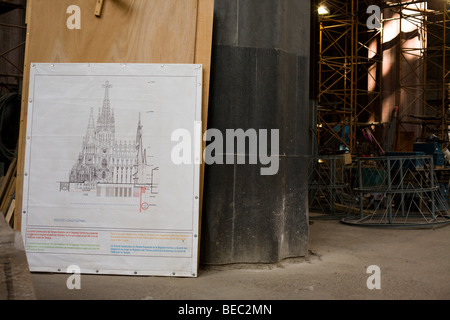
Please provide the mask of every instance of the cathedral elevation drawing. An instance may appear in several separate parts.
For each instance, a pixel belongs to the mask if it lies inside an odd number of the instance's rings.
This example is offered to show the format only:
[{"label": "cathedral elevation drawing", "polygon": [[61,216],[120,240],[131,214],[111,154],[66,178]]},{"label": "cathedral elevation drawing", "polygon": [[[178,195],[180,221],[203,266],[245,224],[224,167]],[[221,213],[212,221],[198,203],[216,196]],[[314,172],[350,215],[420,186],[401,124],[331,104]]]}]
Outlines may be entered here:
[{"label": "cathedral elevation drawing", "polygon": [[86,132],[82,142],[82,147],[78,157],[70,172],[69,182],[60,182],[60,191],[81,192],[85,195],[93,195],[104,197],[139,197],[146,192],[153,194],[157,194],[157,186],[153,183],[155,171],[159,168],[150,169],[147,163],[146,149],[143,147],[142,134],[143,127],[139,113],[136,120],[136,136],[135,140],[124,141],[116,139],[115,121],[114,110],[111,106],[109,91],[113,86],[107,81],[103,86],[105,93],[102,107],[98,111],[97,120],[94,119],[94,108],[91,109]]}]

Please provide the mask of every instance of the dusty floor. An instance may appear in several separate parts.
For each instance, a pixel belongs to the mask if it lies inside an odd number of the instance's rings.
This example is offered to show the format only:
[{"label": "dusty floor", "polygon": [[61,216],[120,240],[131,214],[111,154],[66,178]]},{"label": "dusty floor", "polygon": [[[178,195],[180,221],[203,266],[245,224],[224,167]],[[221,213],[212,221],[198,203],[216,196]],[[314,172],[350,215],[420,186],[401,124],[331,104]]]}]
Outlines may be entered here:
[{"label": "dusty floor", "polygon": [[[228,300],[233,299],[275,300],[310,299],[432,299],[437,300],[450,299],[450,226],[435,229],[417,230],[394,230],[365,228],[346,225],[334,220],[315,220],[310,229],[310,255],[305,259],[291,259],[275,265],[243,265],[201,268],[198,278],[189,279],[180,278],[107,276],[81,275],[81,290],[69,290],[66,286],[67,274],[32,274],[37,299],[131,299],[135,300],[148,299],[189,300],[206,299]],[[378,265],[381,271],[381,289],[368,290],[366,283],[370,274],[366,273],[369,265]]]}]

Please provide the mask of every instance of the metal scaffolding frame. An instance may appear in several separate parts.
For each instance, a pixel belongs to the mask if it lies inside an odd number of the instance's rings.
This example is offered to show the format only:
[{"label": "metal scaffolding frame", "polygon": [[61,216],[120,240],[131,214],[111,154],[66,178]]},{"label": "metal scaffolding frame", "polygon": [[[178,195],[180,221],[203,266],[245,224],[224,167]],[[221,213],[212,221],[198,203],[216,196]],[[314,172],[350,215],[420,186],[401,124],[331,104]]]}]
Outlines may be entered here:
[{"label": "metal scaffolding frame", "polygon": [[340,219],[347,215],[350,209],[356,205],[355,201],[356,197],[354,196],[350,186],[351,176],[351,172],[345,164],[344,156],[340,155],[323,155],[321,156],[313,156],[309,158],[308,171],[308,200],[310,212],[310,219],[317,219],[322,218],[329,219]]},{"label": "metal scaffolding frame", "polygon": [[[449,131],[447,117],[450,104],[450,49],[446,40],[450,35],[450,4],[442,0],[422,1],[413,0],[401,1],[385,1],[327,0],[322,2],[329,10],[329,14],[319,16],[319,34],[317,136],[319,148],[345,149],[354,154],[358,153],[357,146],[362,137],[361,128],[380,125],[385,125],[384,142],[388,150],[402,151],[399,141],[401,131],[408,131],[404,127],[415,128],[423,137],[434,134],[444,141],[448,141]],[[399,46],[395,58],[396,70],[392,70],[397,83],[383,83],[383,53],[389,45]],[[395,104],[398,108],[395,116],[395,123],[389,123],[393,118],[382,120],[383,98],[383,86],[395,86]],[[377,4],[381,9],[381,28],[372,30],[367,27],[366,22],[369,15],[366,11],[369,5]],[[385,23],[397,19],[400,31],[393,43],[385,44]],[[401,29],[403,23],[403,29],[408,26],[415,26],[415,30],[411,33]],[[388,12],[393,12],[398,15],[393,18],[384,16]],[[390,107],[394,110],[394,101]],[[368,88],[368,81],[373,84]]]},{"label": "metal scaffolding frame", "polygon": [[[381,82],[378,74],[382,61],[380,54],[382,29],[368,29],[366,23],[368,16],[366,9],[375,1],[337,0],[329,0],[324,2],[331,13],[319,16],[319,29],[318,94],[317,127],[318,145],[323,148],[329,146],[336,148],[336,144],[352,153],[355,149],[360,125],[367,126],[379,122],[373,117],[372,110],[379,105],[381,97]],[[368,85],[369,77],[376,84],[369,90]]]},{"label": "metal scaffolding frame", "polygon": [[357,181],[353,190],[359,194],[359,209],[353,207],[354,211],[359,210],[359,216],[348,216],[340,221],[353,225],[376,227],[402,228],[407,227],[422,228],[442,226],[450,223],[449,204],[437,181],[432,156],[387,156],[389,157],[361,158],[357,159]]},{"label": "metal scaffolding frame", "polygon": [[[398,73],[398,91],[396,103],[399,107],[399,114],[397,132],[397,137],[402,126],[410,124],[420,126],[422,136],[428,136],[434,134],[444,141],[448,141],[448,134],[447,113],[449,105],[450,61],[450,51],[446,39],[450,33],[450,17],[449,4],[445,1],[401,1],[390,5],[392,11],[397,14],[401,30],[405,24],[416,27],[416,32],[402,32],[399,54]],[[419,114],[414,114],[413,105],[420,105]],[[412,46],[407,42],[417,37],[419,41],[413,41],[417,46]],[[409,67],[406,73],[402,69],[402,65]]]}]

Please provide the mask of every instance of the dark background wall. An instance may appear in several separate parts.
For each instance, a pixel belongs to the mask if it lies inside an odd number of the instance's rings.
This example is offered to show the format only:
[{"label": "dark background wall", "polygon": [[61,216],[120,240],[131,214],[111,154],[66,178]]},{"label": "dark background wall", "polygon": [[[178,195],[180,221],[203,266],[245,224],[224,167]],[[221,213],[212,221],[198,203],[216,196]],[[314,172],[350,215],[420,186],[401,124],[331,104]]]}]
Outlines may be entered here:
[{"label": "dark background wall", "polygon": [[26,35],[25,20],[25,14],[26,0],[11,0],[13,1],[0,2],[0,177],[6,174],[12,160],[16,155],[16,149],[20,123],[21,89]]},{"label": "dark background wall", "polygon": [[225,135],[225,129],[280,129],[279,155],[279,170],[276,175],[260,176],[260,165],[242,164],[207,165],[205,173],[205,183],[202,230],[201,262],[205,264],[250,263],[276,262],[288,257],[304,256],[308,249],[307,159],[309,144],[309,70],[310,40],[310,0],[215,0],[215,8],[210,101],[208,127],[221,130]]}]

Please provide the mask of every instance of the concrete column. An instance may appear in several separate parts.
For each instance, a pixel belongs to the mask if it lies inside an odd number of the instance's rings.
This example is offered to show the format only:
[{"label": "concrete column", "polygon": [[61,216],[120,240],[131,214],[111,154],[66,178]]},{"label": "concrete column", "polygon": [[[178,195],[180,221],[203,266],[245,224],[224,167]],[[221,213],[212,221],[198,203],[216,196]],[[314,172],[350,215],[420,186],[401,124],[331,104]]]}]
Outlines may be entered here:
[{"label": "concrete column", "polygon": [[[422,135],[420,126],[401,122],[411,121],[410,115],[424,115],[423,102],[425,98],[425,68],[423,51],[424,47],[422,25],[420,27],[418,17],[413,23],[399,14],[400,6],[396,10],[384,9],[384,17],[386,21],[383,26],[383,49],[382,56],[383,60],[382,79],[383,86],[382,99],[381,120],[385,124],[385,134],[383,139],[386,143],[386,151],[412,151],[414,141]],[[398,113],[397,117],[399,122],[398,128],[390,126],[394,118],[394,110],[398,106]],[[406,5],[403,9],[404,16],[417,11],[410,11]],[[415,4],[412,9],[417,10]],[[396,138],[395,149],[393,145]]]},{"label": "concrete column", "polygon": [[225,138],[225,129],[268,129],[270,139],[270,130],[279,129],[279,169],[276,175],[261,176],[261,164],[249,164],[247,151],[245,164],[206,165],[203,209],[201,262],[205,264],[250,263],[262,263],[277,262],[288,257],[304,256],[307,252],[308,236],[307,169],[309,110],[310,4],[310,0],[215,0],[215,8],[210,101],[208,127],[219,129]]}]

